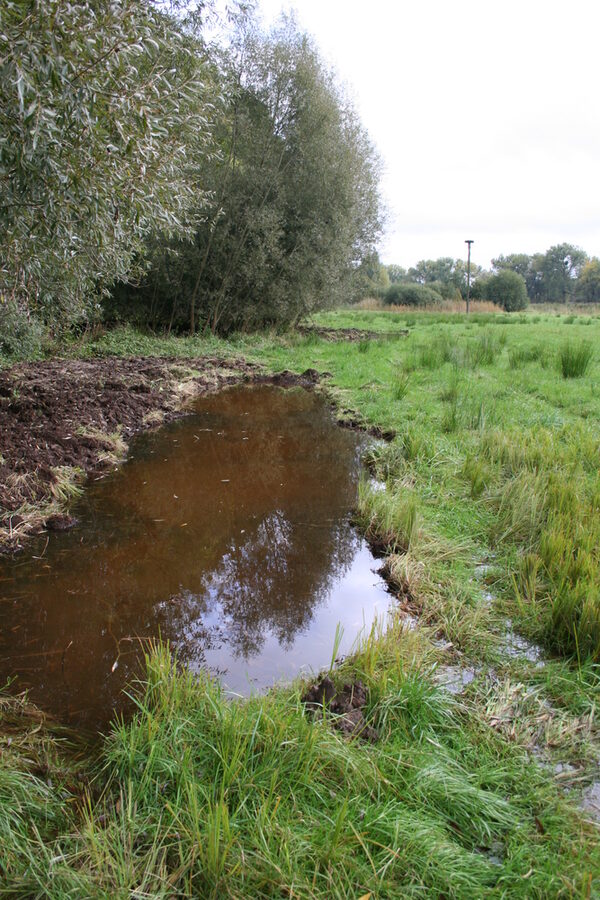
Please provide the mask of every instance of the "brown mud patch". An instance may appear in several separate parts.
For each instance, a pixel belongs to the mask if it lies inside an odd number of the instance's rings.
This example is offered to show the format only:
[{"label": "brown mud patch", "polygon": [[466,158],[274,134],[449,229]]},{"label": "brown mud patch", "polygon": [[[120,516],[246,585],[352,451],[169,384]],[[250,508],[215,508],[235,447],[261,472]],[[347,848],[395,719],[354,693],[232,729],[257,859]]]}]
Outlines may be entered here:
[{"label": "brown mud patch", "polygon": [[365,711],[368,701],[368,693],[363,683],[359,680],[337,687],[330,675],[322,675],[308,687],[302,698],[305,708],[316,716],[323,716],[326,710],[329,715],[331,723],[334,727],[348,737],[360,737],[365,740],[373,742],[378,741],[378,733],[372,726],[368,725],[365,716]]},{"label": "brown mud patch", "polygon": [[0,552],[19,550],[26,535],[39,532],[45,527],[61,531],[76,524],[67,514],[68,503],[78,491],[77,487],[90,473],[112,467],[125,457],[130,439],[138,431],[170,421],[186,414],[186,404],[195,397],[237,383],[270,383],[283,386],[299,385],[310,389],[319,382],[319,374],[313,369],[300,375],[285,371],[273,376],[263,374],[258,366],[240,359],[230,360],[208,357],[185,360],[170,358],[108,358],[86,360],[57,360],[18,364],[0,371]]},{"label": "brown mud patch", "polygon": [[297,331],[304,336],[315,336],[330,342],[359,342],[365,340],[388,340],[406,336],[410,333],[408,329],[399,329],[392,332],[380,332],[350,328],[331,328],[316,326],[297,326]]},{"label": "brown mud patch", "polygon": [[366,422],[355,410],[349,409],[338,409],[334,403],[333,407],[337,414],[337,424],[341,427],[355,431],[364,432],[377,439],[389,442],[394,439],[396,435],[396,431],[392,429],[386,429],[376,425],[372,425]]}]

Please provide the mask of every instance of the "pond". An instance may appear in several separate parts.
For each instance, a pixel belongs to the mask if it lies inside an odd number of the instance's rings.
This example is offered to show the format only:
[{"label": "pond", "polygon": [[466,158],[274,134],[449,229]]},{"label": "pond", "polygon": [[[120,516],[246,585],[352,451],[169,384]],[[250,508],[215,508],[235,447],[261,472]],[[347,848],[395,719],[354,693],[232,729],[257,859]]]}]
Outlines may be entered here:
[{"label": "pond", "polygon": [[324,398],[301,389],[286,390],[266,385],[234,388],[198,399],[190,416],[134,440],[127,462],[111,474],[91,481],[74,511],[79,523],[71,531],[38,536],[29,546],[26,555],[0,561],[0,680],[13,679],[12,690],[29,689],[32,700],[64,721],[102,728],[128,702],[121,691],[139,674],[147,639],[160,637],[174,648],[181,663],[195,671],[208,667],[232,693],[247,694],[330,664],[337,623],[345,630],[338,653],[347,653],[360,631],[386,612],[390,601],[366,544],[351,525],[350,513],[356,503],[362,436],[336,426]]}]

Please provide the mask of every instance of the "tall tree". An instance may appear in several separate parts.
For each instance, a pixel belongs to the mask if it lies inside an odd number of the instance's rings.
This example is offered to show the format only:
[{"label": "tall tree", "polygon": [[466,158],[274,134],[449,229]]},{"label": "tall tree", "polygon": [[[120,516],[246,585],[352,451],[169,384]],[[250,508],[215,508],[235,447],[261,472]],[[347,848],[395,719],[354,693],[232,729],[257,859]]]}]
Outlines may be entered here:
[{"label": "tall tree", "polygon": [[544,299],[551,302],[566,302],[574,293],[576,280],[583,266],[588,258],[586,253],[582,249],[567,243],[551,246],[546,253],[541,263],[542,288]]},{"label": "tall tree", "polygon": [[387,270],[389,279],[392,284],[396,283],[400,283],[406,280],[407,276],[407,270],[403,267],[399,265],[395,264],[391,264],[387,266]]},{"label": "tall tree", "polygon": [[213,202],[198,229],[193,242],[160,249],[153,256],[153,268],[138,298],[142,306],[154,301],[158,320],[194,329],[229,330],[292,321],[312,310],[347,298],[359,263],[372,252],[380,227],[377,158],[360,123],[306,36],[288,18],[270,34],[264,34],[245,19],[220,63],[219,78],[223,85],[223,101],[219,109],[216,136],[222,153],[208,165],[202,157],[196,163],[208,177]]},{"label": "tall tree", "polygon": [[90,314],[102,287],[127,276],[151,229],[173,236],[193,233],[195,219],[189,213],[201,210],[206,193],[200,170],[189,170],[186,157],[194,147],[211,154],[210,109],[198,39],[186,36],[176,22],[144,0],[82,0],[76,4],[55,0],[5,0],[0,6],[0,301],[57,322],[71,322]]},{"label": "tall tree", "polygon": [[367,297],[378,297],[389,288],[391,282],[389,275],[389,268],[381,263],[378,253],[374,250],[373,252],[365,257],[357,269],[355,280],[354,293],[361,299]]},{"label": "tall tree", "polygon": [[[413,267],[408,270],[407,280],[421,284],[435,284],[437,290],[441,290],[444,297],[451,298],[458,296],[466,297],[467,281],[467,264],[462,260],[449,257],[442,257],[432,260],[421,260]],[[481,266],[471,263],[471,280],[474,281],[482,272]]]},{"label": "tall tree", "polygon": [[595,257],[585,263],[577,280],[576,287],[576,299],[585,303],[595,303],[600,302],[600,260]]}]

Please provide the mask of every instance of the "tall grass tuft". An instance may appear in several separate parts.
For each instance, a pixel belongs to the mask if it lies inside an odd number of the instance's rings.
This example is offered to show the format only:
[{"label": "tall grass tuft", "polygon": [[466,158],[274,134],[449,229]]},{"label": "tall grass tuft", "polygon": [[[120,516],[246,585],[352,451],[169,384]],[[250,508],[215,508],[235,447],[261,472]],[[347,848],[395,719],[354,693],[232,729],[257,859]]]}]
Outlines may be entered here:
[{"label": "tall grass tuft", "polygon": [[416,498],[409,491],[393,492],[374,491],[368,481],[363,479],[359,484],[358,516],[367,538],[378,549],[396,553],[409,551],[418,531],[418,515]]},{"label": "tall grass tuft", "polygon": [[460,420],[458,398],[454,398],[443,411],[441,422],[441,428],[443,432],[448,434],[456,432],[458,429]]},{"label": "tall grass tuft", "polygon": [[590,342],[586,341],[582,341],[575,343],[571,341],[567,341],[559,348],[558,355],[558,362],[559,370],[564,378],[578,378],[583,376],[587,371],[592,360],[593,354],[593,348]]},{"label": "tall grass tuft", "polygon": [[489,432],[482,435],[478,457],[497,472],[495,487],[487,491],[485,500],[494,511],[489,537],[497,544],[512,545],[519,554],[513,575],[513,595],[519,618],[531,635],[556,651],[600,660],[600,495],[597,476],[598,444],[594,435],[579,427],[554,432],[539,429],[517,435],[510,432]]},{"label": "tall grass tuft", "polygon": [[529,363],[536,362],[543,362],[546,351],[543,345],[539,344],[531,346],[510,348],[508,356],[509,366],[510,369],[516,369],[521,368]]},{"label": "tall grass tuft", "polygon": [[422,345],[419,349],[417,358],[419,367],[427,369],[435,369],[454,359],[455,348],[449,336],[446,332],[441,332],[434,337],[431,341],[426,344]]},{"label": "tall grass tuft", "polygon": [[443,387],[440,393],[440,399],[444,402],[456,403],[459,398],[460,389],[462,384],[462,380],[459,374],[459,370],[455,366],[450,377]]},{"label": "tall grass tuft", "polygon": [[406,396],[409,387],[410,379],[410,375],[406,372],[399,371],[394,374],[392,381],[392,395],[395,400],[400,401]]},{"label": "tall grass tuft", "polygon": [[[493,364],[501,349],[501,340],[499,335],[490,329],[486,328],[474,341],[470,341],[467,346],[465,356],[465,364],[474,369],[480,366],[489,366]],[[502,337],[506,340],[505,332],[502,332]]]},{"label": "tall grass tuft", "polygon": [[[327,710],[318,716],[304,706],[301,684],[242,701],[230,700],[211,678],[180,671],[166,648],[155,644],[148,656],[146,678],[134,691],[137,710],[128,722],[117,722],[97,747],[94,760],[79,757],[70,778],[59,776],[51,760],[63,751],[33,727],[27,741],[3,741],[0,771],[0,893],[12,897],[203,897],[209,900],[239,897],[347,898],[357,896],[406,897],[560,896],[567,883],[587,886],[586,873],[593,870],[592,845],[549,785],[549,780],[522,750],[505,741],[433,682],[431,647],[422,634],[405,630],[398,615],[384,631],[375,626],[340,670],[331,674],[336,685],[361,682],[366,700],[362,713],[378,734],[375,744],[340,733]],[[93,777],[92,789],[78,796],[77,776]],[[501,848],[494,861],[488,857],[492,846]]]},{"label": "tall grass tuft", "polygon": [[468,453],[461,473],[470,485],[470,496],[475,499],[481,496],[491,478],[490,469],[482,459]]}]

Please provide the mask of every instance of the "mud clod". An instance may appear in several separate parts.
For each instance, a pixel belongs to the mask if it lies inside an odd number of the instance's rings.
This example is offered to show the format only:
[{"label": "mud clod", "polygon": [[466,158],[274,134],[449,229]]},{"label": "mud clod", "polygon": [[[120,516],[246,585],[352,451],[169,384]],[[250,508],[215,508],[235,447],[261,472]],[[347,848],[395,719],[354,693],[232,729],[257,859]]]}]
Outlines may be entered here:
[{"label": "mud clod", "polygon": [[359,342],[365,340],[388,340],[406,336],[410,333],[408,329],[401,329],[391,332],[380,332],[351,328],[332,328],[313,326],[298,326],[297,331],[301,334],[307,336],[315,336],[330,342]]},{"label": "mud clod", "polygon": [[45,523],[45,527],[49,530],[54,531],[65,531],[75,527],[78,523],[78,519],[68,515],[60,515],[53,515],[48,518]]},{"label": "mud clod", "polygon": [[361,681],[344,684],[341,688],[337,688],[332,678],[328,675],[323,675],[308,688],[302,699],[307,709],[315,715],[322,715],[325,708],[331,716],[331,723],[338,730],[349,737],[359,736],[365,740],[373,742],[378,741],[378,734],[376,730],[367,724],[363,711],[367,705],[368,697],[367,690]]}]

